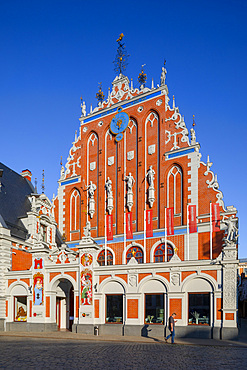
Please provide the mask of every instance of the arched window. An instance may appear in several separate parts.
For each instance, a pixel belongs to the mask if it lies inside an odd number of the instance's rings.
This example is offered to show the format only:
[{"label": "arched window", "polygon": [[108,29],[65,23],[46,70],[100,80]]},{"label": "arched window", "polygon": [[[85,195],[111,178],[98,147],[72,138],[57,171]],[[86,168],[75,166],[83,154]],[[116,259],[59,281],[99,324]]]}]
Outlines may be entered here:
[{"label": "arched window", "polygon": [[[98,257],[97,262],[98,262],[100,266],[104,266],[105,264],[105,250],[102,250],[98,255]],[[113,265],[113,256],[111,251],[107,250],[107,265]]]},{"label": "arched window", "polygon": [[167,207],[174,207],[174,216],[181,216],[182,218],[182,187],[183,189],[182,182],[182,172],[180,168],[176,165],[170,169],[170,170],[167,177]]},{"label": "arched window", "polygon": [[75,188],[71,195],[70,202],[70,231],[79,231],[80,227],[80,194],[78,190],[76,189]]},{"label": "arched window", "polygon": [[[157,246],[154,252],[154,262],[165,262],[165,245],[164,243]],[[173,248],[169,245],[167,243],[167,257],[166,262],[169,262],[172,257],[174,254]]]},{"label": "arched window", "polygon": [[143,252],[141,248],[136,246],[129,248],[127,252],[127,259],[126,257],[127,264],[133,256],[134,258],[135,256],[135,260],[136,259],[138,263],[143,263]]}]

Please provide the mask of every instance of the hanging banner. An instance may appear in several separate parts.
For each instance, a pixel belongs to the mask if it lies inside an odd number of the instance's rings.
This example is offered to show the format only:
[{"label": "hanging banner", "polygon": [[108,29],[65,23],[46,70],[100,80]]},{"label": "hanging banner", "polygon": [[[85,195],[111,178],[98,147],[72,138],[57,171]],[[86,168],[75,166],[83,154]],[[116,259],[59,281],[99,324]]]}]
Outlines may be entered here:
[{"label": "hanging banner", "polygon": [[196,209],[196,205],[189,205],[188,207],[189,229],[189,233],[193,233],[197,232],[197,226]]},{"label": "hanging banner", "polygon": [[220,231],[220,213],[219,204],[217,203],[213,203],[211,204],[212,220],[212,230],[213,232],[217,232]]},{"label": "hanging banner", "polygon": [[126,215],[126,238],[129,239],[133,239],[133,235],[132,222],[132,212],[127,212]]},{"label": "hanging banner", "polygon": [[167,208],[166,211],[166,215],[167,229],[167,233],[168,237],[170,235],[174,235],[174,209],[172,206],[171,208]]},{"label": "hanging banner", "polygon": [[113,215],[107,215],[107,241],[113,240]]},{"label": "hanging banner", "polygon": [[146,237],[153,237],[153,210],[146,210]]}]

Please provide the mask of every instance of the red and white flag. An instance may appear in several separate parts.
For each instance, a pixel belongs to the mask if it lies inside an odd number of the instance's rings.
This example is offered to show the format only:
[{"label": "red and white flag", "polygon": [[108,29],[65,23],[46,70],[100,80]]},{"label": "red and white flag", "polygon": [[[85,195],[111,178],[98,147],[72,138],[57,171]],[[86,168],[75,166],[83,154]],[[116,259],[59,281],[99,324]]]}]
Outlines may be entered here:
[{"label": "red and white flag", "polygon": [[166,219],[167,231],[167,235],[174,235],[174,207],[171,207],[166,209]]},{"label": "red and white flag", "polygon": [[112,240],[113,240],[113,215],[107,215],[107,241]]},{"label": "red and white flag", "polygon": [[196,205],[189,205],[188,208],[189,227],[189,233],[193,233],[197,232],[197,226],[196,209]]},{"label": "red and white flag", "polygon": [[153,237],[153,210],[146,210],[146,237]]},{"label": "red and white flag", "polygon": [[217,203],[213,203],[211,204],[212,220],[212,231],[215,232],[216,232],[220,231],[220,211],[219,204]]},{"label": "red and white flag", "polygon": [[129,239],[133,239],[133,235],[132,222],[132,212],[127,212],[126,215],[126,238]]}]

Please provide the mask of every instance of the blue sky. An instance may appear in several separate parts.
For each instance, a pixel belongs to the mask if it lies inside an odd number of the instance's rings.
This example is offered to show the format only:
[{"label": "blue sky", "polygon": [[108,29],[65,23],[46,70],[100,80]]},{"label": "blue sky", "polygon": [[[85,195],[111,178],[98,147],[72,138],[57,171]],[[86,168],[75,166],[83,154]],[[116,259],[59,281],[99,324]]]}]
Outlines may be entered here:
[{"label": "blue sky", "polygon": [[105,95],[115,76],[113,62],[116,52],[116,40],[122,31],[125,36],[125,43],[130,56],[126,73],[137,85],[137,78],[142,64],[146,64],[147,86],[151,86],[151,78],[158,84],[163,60],[167,60],[167,82],[171,100],[173,94],[189,129],[195,114],[197,140],[201,143],[202,160],[206,161],[208,153],[213,164],[212,169],[217,175],[226,205],[235,205],[239,211],[240,223],[240,257],[247,257],[246,174],[245,168],[247,128],[245,110],[246,105],[247,15],[247,4],[246,0],[188,1],[181,0],[125,1],[44,0],[40,2],[25,0],[0,0],[0,87],[1,161],[18,172],[28,167],[38,181],[38,190],[41,191],[42,170],[45,170],[45,191],[50,198],[56,192],[60,169],[60,155],[66,160],[75,132],[79,128],[80,106],[80,96],[86,101],[88,112],[91,104],[95,107],[97,103],[95,96],[100,81]]}]

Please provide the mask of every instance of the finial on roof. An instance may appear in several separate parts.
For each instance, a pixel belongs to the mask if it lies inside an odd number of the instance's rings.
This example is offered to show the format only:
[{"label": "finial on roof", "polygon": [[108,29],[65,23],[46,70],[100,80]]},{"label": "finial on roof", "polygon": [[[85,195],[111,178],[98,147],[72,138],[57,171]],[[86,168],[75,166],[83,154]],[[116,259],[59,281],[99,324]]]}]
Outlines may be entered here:
[{"label": "finial on roof", "polygon": [[195,119],[194,121],[195,115],[193,115],[193,119],[192,128],[190,129],[191,137],[191,145],[195,145],[196,143],[196,137],[194,128],[196,124],[195,123]]},{"label": "finial on roof", "polygon": [[128,60],[129,54],[128,54],[124,43],[122,42],[124,35],[122,32],[117,40],[116,40],[118,43],[117,53],[114,61],[113,62],[115,67],[114,70],[117,74],[122,75],[123,72],[126,68],[128,64]]},{"label": "finial on roof", "polygon": [[145,82],[146,84],[147,76],[145,72],[144,74],[144,69],[145,63],[143,66],[142,64],[141,72],[138,76],[138,81],[140,85],[140,89],[143,89],[145,86]]},{"label": "finial on roof", "polygon": [[61,155],[60,166],[61,164],[60,175],[60,179],[64,179],[65,175],[65,171],[63,166],[62,163],[62,157]]},{"label": "finial on roof", "polygon": [[175,98],[173,94],[173,109],[175,109]]},{"label": "finial on roof", "polygon": [[37,193],[37,178],[35,178],[35,193]]},{"label": "finial on roof", "polygon": [[42,184],[41,189],[42,187],[42,193],[44,193],[45,188],[44,181],[44,177],[45,177],[44,173],[44,169],[43,168],[42,175]]},{"label": "finial on roof", "polygon": [[152,77],[152,80],[151,89],[154,89],[154,81]]},{"label": "finial on roof", "polygon": [[195,122],[194,117],[195,119],[195,115],[193,115],[193,121],[192,126],[194,127],[196,125]]},{"label": "finial on roof", "polygon": [[102,90],[102,82],[100,82],[99,85],[99,89],[97,93],[96,92],[96,97],[99,103],[101,104],[104,100],[105,97]]}]

